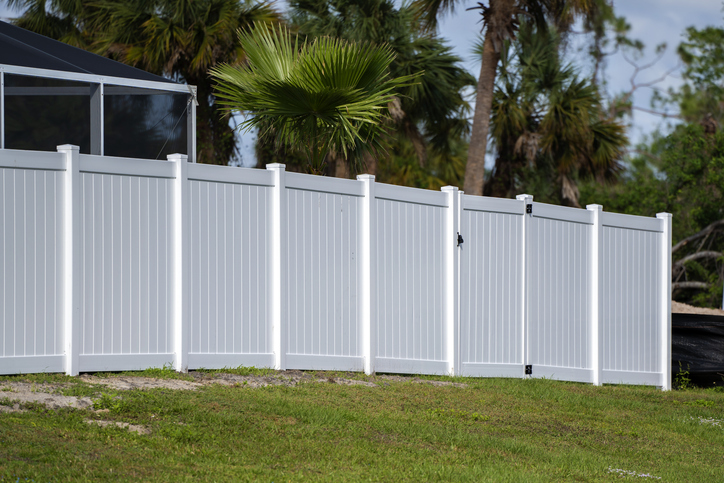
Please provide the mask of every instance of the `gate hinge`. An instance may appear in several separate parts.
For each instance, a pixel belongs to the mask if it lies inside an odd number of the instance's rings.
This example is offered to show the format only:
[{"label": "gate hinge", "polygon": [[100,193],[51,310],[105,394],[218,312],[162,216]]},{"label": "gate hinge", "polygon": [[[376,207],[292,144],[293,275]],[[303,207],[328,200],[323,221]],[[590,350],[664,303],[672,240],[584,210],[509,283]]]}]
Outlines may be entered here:
[{"label": "gate hinge", "polygon": [[525,375],[532,375],[532,365],[525,365]]},{"label": "gate hinge", "polygon": [[458,248],[462,243],[464,243],[463,237],[461,236],[459,232],[457,232],[457,244]]},{"label": "gate hinge", "polygon": [[527,204],[526,207],[526,213],[528,214],[532,214],[533,212],[533,205],[531,204]]}]

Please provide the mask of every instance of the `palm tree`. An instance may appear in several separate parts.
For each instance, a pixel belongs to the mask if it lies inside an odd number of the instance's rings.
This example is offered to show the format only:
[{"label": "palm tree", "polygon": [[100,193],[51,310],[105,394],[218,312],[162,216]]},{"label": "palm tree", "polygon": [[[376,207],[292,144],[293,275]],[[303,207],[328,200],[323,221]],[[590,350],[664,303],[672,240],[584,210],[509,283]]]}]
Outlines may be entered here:
[{"label": "palm tree", "polygon": [[[560,32],[566,32],[577,17],[597,15],[599,4],[608,0],[489,0],[488,6],[478,2],[478,7],[481,11],[484,34],[481,68],[477,86],[476,102],[464,184],[464,191],[469,194],[483,195],[485,159],[497,69],[505,41],[514,39],[521,21],[534,23],[541,26],[548,21],[552,22]],[[458,2],[454,0],[414,0],[413,4],[428,27],[435,29],[438,15],[452,11]]]},{"label": "palm tree", "polygon": [[474,85],[476,79],[459,65],[460,59],[454,55],[443,40],[434,35],[423,33],[412,9],[404,5],[398,9],[391,0],[295,0],[290,2],[290,20],[300,33],[309,37],[331,36],[351,41],[388,44],[396,55],[390,65],[390,76],[395,77],[413,75],[420,72],[425,72],[416,83],[401,87],[398,91],[398,97],[390,108],[392,113],[393,129],[411,143],[420,166],[425,166],[427,162],[427,145],[431,145],[434,155],[440,155],[449,150],[450,139],[460,136],[467,128],[466,114],[469,110],[469,105],[462,93],[465,88]]},{"label": "palm tree", "polygon": [[181,0],[100,0],[94,1],[68,0],[9,0],[9,5],[25,9],[25,13],[14,23],[22,27],[169,78],[197,86],[197,141],[199,162],[227,165],[236,151],[236,141],[228,120],[217,107],[208,70],[221,63],[235,64],[244,61],[244,52],[239,43],[235,32],[256,22],[275,23],[279,15],[268,3],[245,0],[196,0],[192,2]]},{"label": "palm tree", "polygon": [[593,177],[599,181],[614,178],[621,169],[619,161],[623,155],[627,140],[624,127],[619,121],[609,118],[602,106],[597,87],[591,80],[580,78],[572,66],[561,64],[558,45],[560,40],[551,28],[537,29],[525,25],[520,28],[518,41],[506,43],[501,52],[500,72],[492,106],[491,136],[497,151],[495,166],[485,191],[487,195],[511,197],[518,193],[524,180],[525,167],[532,165],[551,177],[550,181],[558,187],[558,199],[567,205],[578,206],[578,192],[576,180],[582,177]]},{"label": "palm tree", "polygon": [[248,119],[239,127],[250,129],[258,126],[262,135],[272,132],[278,141],[289,146],[298,146],[305,151],[309,162],[309,171],[321,175],[326,154],[332,151],[339,152],[346,156],[350,150],[379,148],[379,136],[383,131],[383,123],[388,105],[395,96],[394,90],[409,83],[414,77],[391,78],[387,72],[394,56],[389,46],[375,46],[369,43],[358,43],[325,37],[308,42],[302,42],[283,27],[276,28],[259,23],[252,29],[239,33],[240,43],[247,56],[247,63],[241,66],[222,65],[210,70],[217,82],[216,93],[227,110],[249,114]]}]

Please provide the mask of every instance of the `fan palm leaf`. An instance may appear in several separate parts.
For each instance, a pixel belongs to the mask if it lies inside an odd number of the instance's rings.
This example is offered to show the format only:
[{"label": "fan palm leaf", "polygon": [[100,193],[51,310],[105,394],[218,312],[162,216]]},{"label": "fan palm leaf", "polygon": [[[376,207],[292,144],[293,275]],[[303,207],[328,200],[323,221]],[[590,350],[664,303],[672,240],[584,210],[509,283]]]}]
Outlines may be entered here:
[{"label": "fan palm leaf", "polygon": [[261,128],[261,136],[273,132],[279,142],[302,149],[308,154],[311,172],[321,172],[324,155],[330,151],[347,152],[357,146],[378,147],[387,105],[393,98],[395,89],[412,81],[414,76],[391,78],[387,72],[394,55],[389,47],[321,37],[310,42],[301,42],[284,27],[277,28],[257,23],[252,29],[240,32],[240,43],[246,53],[247,63],[241,66],[222,65],[210,71],[217,82],[216,95],[227,110],[244,112],[250,116],[239,126],[243,129]]},{"label": "fan palm leaf", "polygon": [[450,149],[451,139],[463,134],[468,126],[466,115],[470,107],[462,92],[466,87],[474,85],[475,79],[459,65],[460,59],[456,57],[442,39],[431,33],[422,32],[419,21],[408,4],[397,5],[391,0],[290,0],[292,23],[298,27],[300,33],[309,37],[333,36],[351,41],[366,41],[378,44],[388,44],[396,55],[389,68],[391,77],[414,75],[424,70],[424,75],[416,82],[398,89],[398,100],[391,112],[392,122],[388,127],[390,133],[397,132],[396,139],[407,138],[414,146],[420,166],[424,166],[428,157],[427,148],[428,144],[433,154],[440,154]]}]

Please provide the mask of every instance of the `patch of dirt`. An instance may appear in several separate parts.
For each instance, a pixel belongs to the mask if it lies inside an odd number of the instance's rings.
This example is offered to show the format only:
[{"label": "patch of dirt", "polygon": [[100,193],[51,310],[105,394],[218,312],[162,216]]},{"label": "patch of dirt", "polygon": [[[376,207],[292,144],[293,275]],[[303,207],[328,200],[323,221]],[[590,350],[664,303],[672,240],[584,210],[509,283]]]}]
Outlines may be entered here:
[{"label": "patch of dirt", "polygon": [[21,413],[26,412],[26,410],[21,408],[20,409],[20,404],[16,403],[12,406],[10,406],[0,405],[0,413]]},{"label": "patch of dirt", "polygon": [[194,390],[203,385],[195,382],[177,379],[164,379],[128,376],[103,378],[85,374],[80,376],[81,380],[90,384],[104,385],[117,390],[130,390],[141,389],[139,390],[161,388],[177,390]]},{"label": "patch of dirt", "polygon": [[356,385],[376,388],[380,386],[372,382],[361,380],[348,379],[342,378],[330,378],[329,381],[330,382],[342,385]]},{"label": "patch of dirt", "polygon": [[7,398],[12,401],[16,401],[20,404],[31,403],[38,403],[43,405],[50,409],[59,409],[67,407],[81,409],[86,409],[93,406],[93,402],[90,398],[84,397],[65,396],[53,393],[63,385],[41,384],[37,384],[21,382],[14,382],[0,384],[0,397]]},{"label": "patch of dirt", "polygon": [[357,385],[376,388],[380,385],[368,381],[331,376],[327,377],[322,376],[318,376],[313,373],[295,370],[279,371],[271,375],[261,376],[246,376],[224,373],[191,372],[189,373],[200,385],[215,384],[219,384],[229,386],[241,386],[251,388],[256,388],[270,386],[295,386],[302,383],[333,383],[343,385]]},{"label": "patch of dirt", "polygon": [[724,316],[724,310],[718,309],[697,307],[682,303],[674,301],[672,301],[672,313],[696,314],[709,315],[713,315]]},{"label": "patch of dirt", "polygon": [[127,429],[132,432],[135,432],[142,435],[146,435],[151,434],[150,430],[144,426],[140,425],[135,425],[128,423],[124,422],[101,420],[84,420],[88,424],[93,424],[98,425],[102,427],[115,426],[121,428]]},{"label": "patch of dirt", "polygon": [[464,383],[459,383],[448,381],[439,381],[423,379],[416,377],[409,377],[386,375],[378,376],[378,378],[391,381],[398,382],[407,382],[417,384],[424,384],[431,385],[437,387],[441,387],[450,386],[454,387],[465,388],[469,386]]},{"label": "patch of dirt", "polygon": [[323,380],[314,378],[311,374],[300,371],[279,371],[273,375],[259,376],[244,376],[226,373],[189,372],[198,385],[219,384],[227,386],[241,386],[251,388],[257,388],[271,386],[295,386],[301,383],[310,382],[322,382]]},{"label": "patch of dirt", "polygon": [[[224,373],[190,371],[189,376],[194,380],[168,379],[134,376],[117,376],[101,377],[90,374],[83,374],[78,379],[84,383],[107,387],[118,391],[158,389],[186,390],[191,391],[213,384],[251,389],[272,386],[294,386],[306,383],[330,383],[342,385],[375,388],[389,386],[393,383],[405,383],[424,384],[438,387],[449,386],[465,388],[466,384],[453,382],[422,379],[418,377],[411,377],[384,375],[356,379],[359,375],[352,373],[346,373],[347,377],[339,377],[339,373],[328,375],[323,372],[307,372],[295,370],[271,372],[267,375],[240,375]],[[36,383],[7,381],[0,383],[0,399],[8,399],[13,405],[0,405],[0,413],[25,412],[23,405],[33,403],[40,404],[49,409],[73,408],[80,409],[93,409],[94,401],[89,397],[64,396],[58,393],[63,389],[71,387],[72,383]],[[88,420],[89,424],[115,424],[143,434],[148,434],[127,423],[105,422],[97,420]],[[107,408],[93,411],[97,414],[108,412]]]}]

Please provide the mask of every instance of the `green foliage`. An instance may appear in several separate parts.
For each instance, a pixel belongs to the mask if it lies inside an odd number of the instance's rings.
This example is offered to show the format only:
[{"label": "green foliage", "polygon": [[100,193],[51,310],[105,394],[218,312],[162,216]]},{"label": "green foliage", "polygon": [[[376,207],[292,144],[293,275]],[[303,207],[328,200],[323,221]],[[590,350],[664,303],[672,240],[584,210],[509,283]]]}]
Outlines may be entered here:
[{"label": "green foliage", "polygon": [[620,184],[612,187],[590,186],[586,188],[586,201],[600,199],[606,208],[612,211],[653,217],[658,212],[672,212],[675,218],[673,238],[675,242],[701,230],[714,221],[724,218],[724,133],[720,132],[713,136],[705,135],[702,127],[697,125],[686,125],[678,128],[671,135],[657,141],[650,151],[632,160]]},{"label": "green foliage", "polygon": [[720,126],[724,121],[724,58],[724,28],[711,26],[699,30],[693,27],[686,28],[686,39],[679,45],[678,52],[681,59],[685,66],[682,76],[685,82],[678,91],[670,91],[667,101],[679,105],[681,117],[689,122],[699,122],[710,114]]},{"label": "green foliage", "polygon": [[242,129],[261,128],[261,135],[272,133],[283,144],[302,147],[307,155],[311,172],[321,173],[325,155],[331,151],[347,152],[360,146],[368,148],[378,147],[387,105],[392,99],[396,88],[411,81],[414,77],[389,78],[388,67],[394,56],[390,48],[366,43],[359,44],[331,38],[318,38],[311,42],[301,42],[284,28],[268,27],[264,24],[258,24],[252,29],[239,33],[241,45],[247,56],[247,64],[239,67],[224,65],[212,69],[211,73],[218,83],[216,91],[221,103],[228,111],[238,111],[252,115],[241,125]]},{"label": "green foliage", "polygon": [[444,186],[455,186],[462,187],[465,169],[465,163],[467,144],[461,140],[452,140],[446,152],[438,153],[428,147],[427,165],[421,166],[418,161],[417,154],[411,142],[404,138],[400,138],[389,151],[389,155],[381,159],[378,164],[376,178],[379,182],[434,190],[438,190]]},{"label": "green foliage", "polygon": [[695,387],[691,380],[687,364],[687,369],[683,369],[682,366],[681,361],[679,361],[679,368],[678,372],[674,376],[674,388],[680,390],[686,390],[691,389]]},{"label": "green foliage", "polygon": [[117,414],[122,412],[123,403],[121,397],[114,393],[102,393],[99,398],[94,401],[94,408],[97,410],[108,410],[112,412]]},{"label": "green foliage", "polygon": [[[387,153],[376,152],[380,163],[398,164],[394,152],[403,149],[398,143],[409,143],[414,149],[414,154],[421,170],[410,166],[409,170],[431,173],[435,168],[427,169],[433,155],[448,156],[451,151],[451,143],[456,143],[469,131],[467,117],[470,107],[463,94],[465,89],[475,85],[475,78],[460,66],[460,60],[443,40],[433,33],[423,33],[412,9],[404,4],[398,8],[392,0],[306,0],[290,2],[290,23],[302,35],[312,38],[329,36],[355,42],[370,42],[377,45],[389,45],[395,55],[389,67],[391,78],[404,77],[423,73],[416,81],[399,87],[395,98],[390,106],[390,116],[384,141]],[[357,156],[347,160],[357,172],[364,169]],[[409,174],[399,173],[402,178],[410,178]]]},{"label": "green foliage", "polygon": [[545,193],[559,203],[578,205],[577,180],[591,178],[601,181],[616,176],[620,169],[619,162],[627,142],[624,126],[616,120],[608,118],[603,108],[597,86],[589,80],[580,77],[572,65],[563,64],[560,57],[560,39],[552,28],[534,29],[522,23],[517,41],[507,45],[502,52],[497,86],[492,106],[491,133],[496,149],[496,164],[486,188],[486,194],[503,197],[511,197],[522,192],[534,192],[531,187],[539,188],[546,184],[556,186],[558,193]]}]

